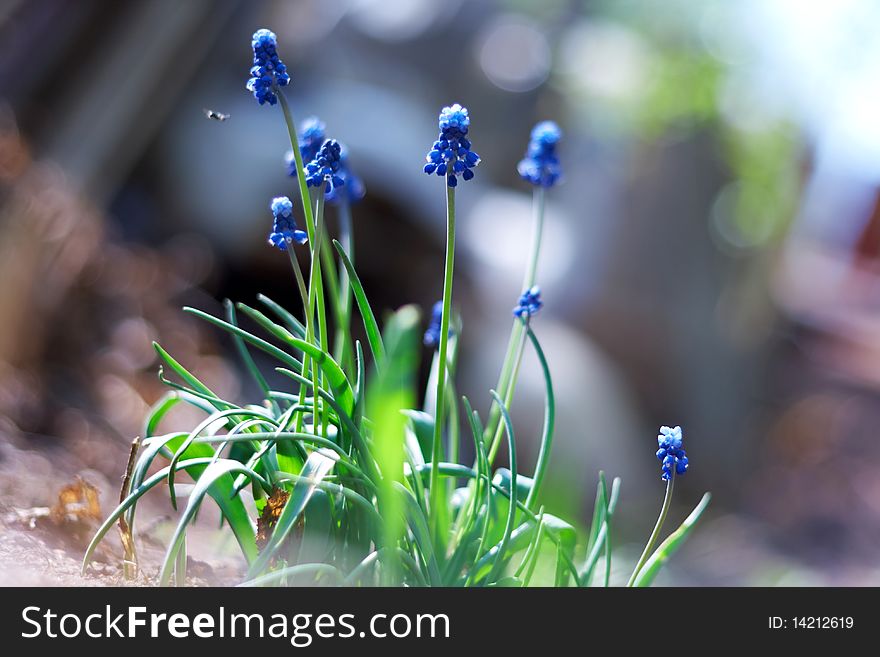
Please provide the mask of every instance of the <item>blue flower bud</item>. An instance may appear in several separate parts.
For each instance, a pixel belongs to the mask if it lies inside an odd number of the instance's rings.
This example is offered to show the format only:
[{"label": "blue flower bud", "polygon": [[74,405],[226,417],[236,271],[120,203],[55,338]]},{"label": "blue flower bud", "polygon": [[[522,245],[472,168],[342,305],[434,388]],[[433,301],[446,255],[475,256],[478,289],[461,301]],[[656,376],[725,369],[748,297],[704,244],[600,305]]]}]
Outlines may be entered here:
[{"label": "blue flower bud", "polygon": [[286,67],[277,55],[277,36],[268,29],[259,29],[252,36],[253,64],[250,70],[250,77],[246,86],[261,106],[266,103],[274,106],[277,102],[277,88],[288,85],[290,80]]},{"label": "blue flower bud", "polygon": [[306,243],[308,239],[307,232],[298,229],[293,214],[293,204],[287,196],[273,198],[270,206],[273,216],[273,226],[268,238],[269,244],[281,250],[287,250],[289,244],[296,242],[300,244]]},{"label": "blue flower bud", "polygon": [[335,188],[344,186],[344,181],[338,174],[341,166],[342,150],[341,145],[335,140],[329,139],[322,144],[314,159],[305,165],[306,182],[309,187],[319,187],[326,183],[325,193],[332,192]]},{"label": "blue flower bud", "polygon": [[539,286],[536,285],[531,288],[524,291],[520,297],[517,305],[513,310],[514,316],[528,319],[536,314],[544,305],[541,299],[541,291]]},{"label": "blue flower bud", "polygon": [[441,109],[438,122],[440,133],[439,137],[426,156],[427,163],[423,168],[424,173],[445,176],[449,187],[457,187],[459,175],[465,180],[471,180],[474,176],[472,168],[478,165],[480,159],[478,154],[470,150],[471,142],[465,136],[468,132],[470,120],[467,109],[458,104]]},{"label": "blue flower bud", "polygon": [[537,124],[533,129],[525,158],[519,162],[517,169],[521,177],[535,186],[552,187],[561,179],[562,172],[556,152],[556,147],[561,138],[562,134],[557,124],[551,121],[545,121]]},{"label": "blue flower bud", "polygon": [[[428,327],[423,336],[423,344],[427,347],[436,349],[439,345],[441,332],[443,305],[442,301],[437,301],[432,308],[431,318]],[[450,337],[454,334],[450,327],[448,335]]]},{"label": "blue flower bud", "polygon": [[656,453],[657,458],[661,461],[661,479],[668,481],[672,476],[673,469],[677,475],[684,475],[688,468],[688,459],[682,446],[683,440],[681,426],[672,427],[662,426],[658,438],[659,448]]}]

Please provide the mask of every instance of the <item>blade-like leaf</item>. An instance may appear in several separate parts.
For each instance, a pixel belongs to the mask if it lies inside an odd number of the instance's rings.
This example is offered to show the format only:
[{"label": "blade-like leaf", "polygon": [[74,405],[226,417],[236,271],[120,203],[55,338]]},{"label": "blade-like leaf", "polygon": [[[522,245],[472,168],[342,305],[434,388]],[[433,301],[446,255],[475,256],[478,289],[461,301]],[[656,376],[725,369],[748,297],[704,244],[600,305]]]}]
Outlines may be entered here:
[{"label": "blade-like leaf", "polygon": [[294,338],[291,343],[311,357],[316,364],[320,367],[327,379],[335,399],[349,418],[353,415],[355,403],[353,390],[346,376],[340,367],[330,355],[316,346],[302,340]]},{"label": "blade-like leaf", "polygon": [[546,392],[545,403],[545,410],[540,449],[534,472],[532,488],[526,500],[526,505],[530,510],[535,508],[550,459],[555,422],[555,397],[553,388],[552,379],[547,361],[540,343],[527,322],[524,322],[526,332],[532,344],[539,361],[544,379]]},{"label": "blade-like leaf", "polygon": [[264,586],[286,581],[299,576],[309,575],[313,577],[328,576],[334,585],[342,584],[344,580],[344,575],[335,567],[331,565],[323,563],[305,563],[285,568],[267,573],[249,580],[239,585],[241,587],[251,587]]},{"label": "blade-like leaf", "polygon": [[510,485],[509,510],[503,538],[499,544],[492,568],[488,576],[490,582],[496,578],[505,564],[507,545],[514,528],[517,508],[517,478],[516,449],[512,423],[505,404],[495,390],[490,392],[500,408],[502,415],[508,439],[508,444],[511,481]]},{"label": "blade-like leaf", "polygon": [[[265,378],[259,370],[244,341],[239,335],[233,335],[233,342],[245,367],[259,387],[263,392],[264,396],[268,398],[270,388]],[[227,315],[227,321],[234,326],[238,326],[235,307],[228,299],[224,301],[224,305]]]},{"label": "blade-like leaf", "polygon": [[[86,569],[97,546],[106,534],[106,532],[114,526],[121,515],[133,504],[148,491],[166,479],[170,467],[164,467],[129,493],[97,530],[86,550],[82,565],[82,573]],[[179,462],[176,468],[186,470],[207,467],[212,462],[212,458],[197,458]]]},{"label": "blade-like leaf", "polygon": [[299,320],[288,311],[268,297],[262,294],[258,294],[257,299],[275,313],[292,333],[298,338],[303,339],[306,337],[306,328]]},{"label": "blade-like leaf", "polygon": [[681,546],[687,538],[703,514],[711,499],[711,494],[707,492],[691,513],[683,522],[654,552],[641,569],[634,583],[634,587],[645,587],[650,586],[663,566],[668,560]]},{"label": "blade-like leaf", "polygon": [[271,422],[272,418],[264,412],[248,409],[235,408],[216,412],[204,420],[190,433],[177,450],[172,458],[171,463],[172,469],[169,471],[168,482],[172,506],[176,509],[176,496],[174,491],[175,471],[175,465],[184,455],[189,447],[201,433],[211,425],[222,419],[230,417],[234,417],[237,422],[245,418],[256,418]]},{"label": "blade-like leaf", "polygon": [[243,330],[209,314],[194,308],[184,306],[183,310],[200,318],[224,330],[240,337],[247,342],[267,353],[294,370],[301,373],[302,367],[301,362],[289,354],[266,341],[248,332]]},{"label": "blade-like leaf", "polygon": [[[160,585],[168,585],[176,561],[177,555],[182,546],[188,524],[191,522],[205,495],[209,494],[217,503],[224,517],[229,523],[240,543],[242,549],[249,561],[253,559],[256,549],[252,525],[240,497],[230,497],[233,489],[233,481],[232,474],[245,473],[257,481],[263,479],[243,464],[227,459],[221,459],[211,463],[199,477],[190,495],[187,506],[180,519],[168,546],[159,577]],[[240,532],[243,522],[247,522],[248,534],[243,536]]]},{"label": "blade-like leaf", "polygon": [[260,555],[254,562],[249,570],[249,577],[254,577],[263,572],[271,561],[275,553],[291,531],[320,483],[329,473],[338,460],[337,454],[329,450],[321,449],[310,454],[300,474],[301,479],[296,482],[285,506],[277,520],[270,539]]},{"label": "blade-like leaf", "polygon": [[361,315],[374,361],[380,368],[385,359],[385,349],[374,314],[364,291],[360,280],[351,262],[342,246],[337,240],[333,240],[334,246],[338,253],[343,264],[349,275],[349,282]]}]

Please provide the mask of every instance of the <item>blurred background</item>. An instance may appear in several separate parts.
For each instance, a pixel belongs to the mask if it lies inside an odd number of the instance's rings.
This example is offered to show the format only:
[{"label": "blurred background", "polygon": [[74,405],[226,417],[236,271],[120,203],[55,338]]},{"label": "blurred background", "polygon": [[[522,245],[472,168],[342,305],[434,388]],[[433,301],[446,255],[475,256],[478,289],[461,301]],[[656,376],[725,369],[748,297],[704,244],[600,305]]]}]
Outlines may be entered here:
[{"label": "blurred background", "polygon": [[[185,303],[216,312],[225,297],[251,304],[259,291],[294,308],[296,296],[287,258],[266,245],[271,196],[296,193],[283,163],[288,139],[279,108],[259,107],[246,90],[253,30],[272,28],[293,78],[288,94],[298,120],[317,114],[350,150],[351,165],[366,183],[367,197],[353,209],[359,270],[374,308],[432,304],[441,295],[444,219],[443,183],[420,173],[441,106],[459,101],[471,110],[473,146],[483,158],[474,181],[460,186],[456,303],[464,322],[459,387],[485,411],[501,363],[528,248],[531,190],[515,173],[533,123],[552,118],[562,126],[565,182],[548,194],[548,222],[539,276],[547,306],[534,323],[555,377],[559,415],[547,500],[549,511],[585,523],[592,507],[598,470],[623,479],[617,531],[621,562],[636,559],[663,499],[654,437],[660,424],[682,425],[692,468],[678,483],[671,522],[678,523],[707,489],[715,498],[702,526],[666,570],[662,583],[701,585],[880,585],[880,89],[880,4],[867,0],[815,3],[775,1],[381,0],[208,1],[4,0],[0,13],[0,511],[50,503],[62,483],[83,472],[112,496],[146,409],[163,393],[150,340],[156,339],[224,397],[250,402],[260,397],[240,373],[225,338],[178,311]],[[527,360],[513,410],[523,462],[533,463],[540,429],[544,385],[535,363]],[[0,560],[9,568],[28,552],[0,524]],[[224,123],[205,119],[205,108],[231,115]]]}]

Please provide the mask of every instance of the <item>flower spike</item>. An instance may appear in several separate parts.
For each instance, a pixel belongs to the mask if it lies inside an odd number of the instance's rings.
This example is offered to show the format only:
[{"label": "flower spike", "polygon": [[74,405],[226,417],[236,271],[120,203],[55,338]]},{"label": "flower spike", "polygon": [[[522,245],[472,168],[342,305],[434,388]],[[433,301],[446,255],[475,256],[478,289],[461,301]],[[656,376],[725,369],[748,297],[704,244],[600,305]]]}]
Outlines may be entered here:
[{"label": "flower spike", "polygon": [[548,188],[554,186],[561,178],[562,171],[556,152],[556,147],[563,134],[557,124],[551,121],[544,121],[537,124],[533,129],[525,158],[519,162],[517,169],[522,178],[534,185]]},{"label": "flower spike", "polygon": [[523,292],[519,299],[517,306],[513,309],[513,313],[516,317],[528,319],[537,314],[544,305],[541,296],[541,291],[539,286],[536,285]]},{"label": "flower spike", "polygon": [[260,105],[267,103],[274,106],[278,100],[276,91],[278,87],[288,86],[290,80],[286,66],[277,55],[277,37],[273,32],[267,29],[259,29],[252,36],[253,63],[246,89],[250,90]]},{"label": "flower spike", "polygon": [[439,176],[446,176],[448,187],[457,187],[459,174],[466,182],[474,177],[473,168],[479,164],[480,158],[478,154],[471,150],[471,142],[467,137],[470,121],[467,109],[458,104],[443,108],[439,116],[439,137],[426,156],[427,163],[423,169],[426,174],[435,174]]},{"label": "flower spike", "polygon": [[308,239],[306,232],[298,229],[293,214],[293,204],[287,196],[273,198],[270,206],[273,216],[273,226],[268,238],[269,244],[281,250],[287,250],[289,244],[296,242],[300,244],[306,243]]},{"label": "flower spike", "polygon": [[683,440],[681,426],[672,427],[662,426],[658,438],[659,448],[656,453],[657,458],[661,461],[661,479],[668,481],[672,476],[672,469],[678,475],[684,475],[688,468],[688,459],[685,451],[682,446]]}]

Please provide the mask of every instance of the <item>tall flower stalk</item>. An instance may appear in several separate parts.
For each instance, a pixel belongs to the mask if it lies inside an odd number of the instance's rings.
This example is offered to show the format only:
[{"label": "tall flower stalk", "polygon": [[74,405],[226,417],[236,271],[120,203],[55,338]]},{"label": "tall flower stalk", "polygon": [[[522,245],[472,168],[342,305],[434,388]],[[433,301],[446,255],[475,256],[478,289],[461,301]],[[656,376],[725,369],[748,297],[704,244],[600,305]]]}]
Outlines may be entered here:
[{"label": "tall flower stalk", "polygon": [[682,431],[680,425],[673,428],[662,426],[658,438],[658,449],[656,455],[661,462],[661,477],[666,483],[666,490],[660,512],[654,528],[638,561],[627,583],[628,588],[633,586],[640,572],[650,556],[659,537],[666,519],[671,503],[676,475],[686,474],[689,464],[683,445]]},{"label": "tall flower stalk", "polygon": [[[288,86],[290,78],[286,71],[286,66],[277,54],[277,36],[267,28],[255,31],[252,40],[253,64],[247,86],[261,106],[267,104],[271,105],[280,104],[287,128],[297,170],[299,189],[308,240],[313,261],[317,249],[315,218],[312,208],[294,119],[282,87]],[[304,311],[307,341],[316,343],[315,311],[317,305],[323,306],[323,289],[316,290],[321,298],[319,304],[313,283],[321,281],[320,262],[315,274],[311,276],[307,296],[304,300]],[[319,374],[307,354],[303,356],[302,375],[307,377],[310,367],[312,371],[312,381],[317,392],[319,384]],[[295,261],[295,256],[291,251],[291,259],[298,285],[302,293],[301,274]],[[303,413],[298,413],[296,423],[297,432],[303,429]],[[319,402],[315,393],[314,399],[313,418],[319,413]],[[303,406],[305,390],[301,391],[300,405]]]},{"label": "tall flower stalk", "polygon": [[447,385],[449,332],[452,305],[453,277],[455,257],[455,192],[459,175],[466,181],[474,177],[473,169],[479,162],[479,156],[471,150],[471,143],[467,136],[469,130],[470,120],[467,109],[458,104],[442,108],[439,117],[439,136],[426,156],[425,173],[446,177],[446,251],[444,265],[443,292],[438,351],[439,364],[436,388],[436,400],[431,461],[430,484],[432,516],[435,520],[433,529],[435,545],[442,546],[444,537],[439,536],[443,515],[440,511],[446,506],[443,497],[444,488],[439,485],[439,466],[443,456],[442,441],[445,413],[445,394]]},{"label": "tall flower stalk", "polygon": [[[532,234],[529,256],[522,287],[524,291],[530,290],[536,283],[544,229],[545,205],[545,190],[554,186],[561,180],[561,167],[556,150],[563,133],[553,121],[542,121],[533,128],[525,157],[519,163],[517,169],[522,178],[533,185],[532,216]],[[496,388],[505,405],[509,408],[513,399],[526,338],[523,322],[515,320],[512,326],[507,348]],[[491,407],[483,438],[489,445],[488,457],[491,464],[500,446],[502,431],[500,406],[494,402]]]}]

